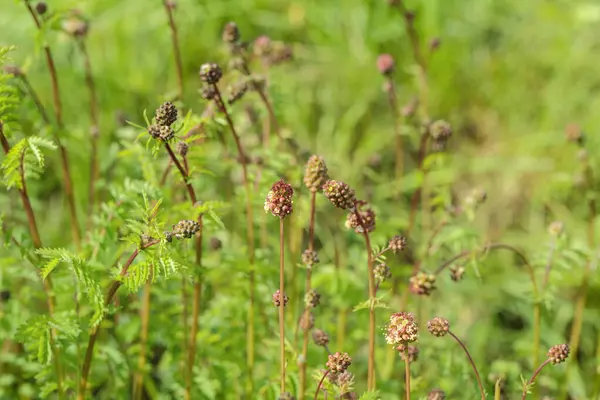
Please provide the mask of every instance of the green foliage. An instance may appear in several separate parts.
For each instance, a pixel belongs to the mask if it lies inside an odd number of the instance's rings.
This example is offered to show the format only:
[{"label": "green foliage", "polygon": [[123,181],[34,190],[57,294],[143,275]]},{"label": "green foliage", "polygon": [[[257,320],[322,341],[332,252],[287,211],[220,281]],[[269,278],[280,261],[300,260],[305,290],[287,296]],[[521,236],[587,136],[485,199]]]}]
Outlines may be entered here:
[{"label": "green foliage", "polygon": [[36,136],[32,136],[23,139],[16,143],[10,150],[2,162],[1,166],[5,186],[9,189],[15,187],[19,189],[23,188],[23,178],[27,180],[39,178],[43,172],[45,164],[45,158],[42,149],[54,150],[56,147],[51,141]]}]

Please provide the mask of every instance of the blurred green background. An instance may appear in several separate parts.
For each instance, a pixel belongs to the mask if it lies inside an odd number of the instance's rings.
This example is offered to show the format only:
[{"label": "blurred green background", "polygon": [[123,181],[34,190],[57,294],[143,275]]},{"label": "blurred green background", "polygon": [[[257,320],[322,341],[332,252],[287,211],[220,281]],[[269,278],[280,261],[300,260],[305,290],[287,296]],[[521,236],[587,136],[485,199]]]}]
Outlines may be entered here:
[{"label": "blurred green background", "polygon": [[[407,0],[425,50],[436,37],[442,44],[429,58],[430,117],[450,121],[455,133],[443,160],[432,171],[430,183],[435,188],[451,188],[459,196],[473,187],[484,187],[489,199],[473,220],[465,224],[479,240],[471,244],[500,240],[523,247],[537,267],[543,269],[549,238],[546,227],[553,219],[565,222],[570,248],[586,248],[587,200],[596,193],[576,188],[579,163],[576,147],[567,145],[564,136],[565,125],[577,122],[587,134],[588,158],[595,160],[598,147],[600,73],[600,2],[573,0]],[[401,16],[383,0],[264,0],[204,1],[178,0],[175,12],[183,58],[185,105],[199,115],[205,104],[198,95],[200,64],[211,60],[227,66],[228,53],[220,38],[224,23],[235,20],[245,41],[264,34],[293,46],[294,61],[270,70],[269,87],[283,131],[303,148],[325,156],[332,175],[367,191],[382,219],[374,239],[380,243],[406,227],[407,203],[393,200],[396,189],[410,194],[415,186],[414,164],[407,162],[407,175],[397,182],[389,172],[393,161],[393,121],[375,62],[380,52],[393,54],[398,68],[395,77],[401,106],[417,95],[416,68]],[[170,36],[165,12],[160,1],[125,0],[47,1],[50,11],[77,9],[91,22],[87,43],[100,100],[102,149],[108,153],[119,127],[118,114],[142,124],[142,114],[175,95],[177,85]],[[513,267],[514,260],[504,253],[488,256],[459,288],[446,278],[428,304],[414,303],[428,316],[443,315],[457,322],[456,333],[467,341],[491,392],[494,373],[505,373],[510,379],[512,399],[520,388],[519,374],[528,377],[534,366],[528,364],[531,322],[526,275]],[[88,101],[82,60],[71,37],[55,32],[48,35],[58,69],[74,179],[85,183],[88,175]],[[0,45],[17,45],[10,57],[23,67],[44,104],[51,105],[50,83],[35,28],[21,1],[3,0],[0,6]],[[422,364],[415,365],[415,393],[425,395],[433,382],[445,388],[452,398],[476,398],[475,390],[464,391],[471,372],[455,348],[426,336],[422,341]],[[542,348],[568,341],[574,303],[585,262],[564,259],[556,269],[543,313]],[[600,282],[594,265],[578,366],[570,372],[569,385],[573,399],[591,399],[600,355],[596,354],[600,329]],[[342,287],[330,285],[336,270],[327,263],[314,282],[335,305],[350,308],[364,296],[360,275],[349,275]],[[347,340],[360,346],[343,350],[357,353],[357,389],[364,389],[366,312],[361,319],[350,323]],[[202,388],[198,398],[222,398],[239,375],[229,370],[209,378],[201,371],[196,383]],[[56,207],[41,217],[47,243],[63,245],[68,222],[66,208]],[[396,362],[397,373],[378,377],[382,399],[395,398],[402,391],[401,362]],[[451,251],[431,260],[431,269],[463,248],[450,231],[437,239]],[[552,369],[543,382],[549,393],[559,393],[564,370]],[[206,331],[204,359],[218,359],[223,352]],[[361,244],[352,238],[344,260],[354,269],[354,260],[363,256]],[[220,299],[211,305],[204,318],[218,320],[223,307],[240,307]],[[409,150],[418,146],[418,129],[409,125],[402,128]],[[244,364],[243,329],[238,326],[239,355],[222,369]],[[268,364],[260,374],[267,387],[277,368]],[[522,329],[507,328],[506,315],[522,318]],[[76,194],[83,214],[87,185],[79,184]],[[338,314],[324,314],[325,326],[335,330]],[[387,354],[381,337],[377,360],[383,364]],[[227,284],[227,276],[213,277],[215,286]],[[322,258],[333,260],[333,248],[325,247]],[[312,366],[317,365],[322,354],[313,348]],[[59,169],[44,185],[58,184]],[[383,326],[387,311],[378,311],[378,325]],[[452,347],[452,356],[438,358],[438,353]],[[33,192],[47,190],[39,183]],[[399,301],[391,299],[391,313]],[[230,318],[242,317],[231,310]],[[306,214],[306,204],[298,207]]]}]

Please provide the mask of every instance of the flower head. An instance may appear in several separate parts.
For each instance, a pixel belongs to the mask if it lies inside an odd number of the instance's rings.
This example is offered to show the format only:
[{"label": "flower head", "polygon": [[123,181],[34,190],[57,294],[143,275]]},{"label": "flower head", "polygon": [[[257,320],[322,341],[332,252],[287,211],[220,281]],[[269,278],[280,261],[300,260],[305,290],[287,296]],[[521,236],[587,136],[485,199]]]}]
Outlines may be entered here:
[{"label": "flower head", "polygon": [[264,206],[265,212],[269,212],[273,215],[282,219],[283,219],[292,213],[293,209],[293,196],[294,192],[291,185],[282,180],[278,180],[271,188],[267,195]]},{"label": "flower head", "polygon": [[334,374],[340,374],[346,371],[351,364],[352,360],[347,353],[337,352],[329,355],[326,365],[330,372]]},{"label": "flower head", "polygon": [[165,102],[157,109],[155,113],[156,123],[161,126],[171,126],[177,119],[178,115],[178,111],[176,107],[173,103],[169,102]]},{"label": "flower head", "polygon": [[[398,352],[400,356],[404,361],[408,361],[410,363],[416,362],[418,359],[419,349],[415,346],[413,346],[404,344],[400,344],[396,349]],[[408,359],[407,356],[407,352],[408,354]]]},{"label": "flower head", "polygon": [[449,331],[450,325],[449,327],[449,322],[447,319],[439,317],[435,317],[428,322],[428,331],[433,335],[437,337],[442,337],[446,335]]},{"label": "flower head", "polygon": [[315,308],[320,304],[320,300],[321,296],[316,290],[312,289],[311,290],[307,292],[304,299],[305,305],[308,308]]},{"label": "flower head", "polygon": [[303,264],[307,266],[308,268],[312,268],[315,264],[319,263],[318,253],[314,250],[306,249],[302,254],[302,260]]},{"label": "flower head", "polygon": [[392,276],[390,267],[386,264],[384,263],[380,263],[374,267],[373,273],[375,278],[378,283],[381,283],[388,279]]},{"label": "flower head", "polygon": [[363,233],[365,230],[367,233],[375,231],[376,226],[376,216],[374,211],[370,208],[362,209],[362,206],[366,204],[362,202],[358,207],[356,212],[353,211],[348,214],[346,222],[346,227],[353,230],[357,233]]},{"label": "flower head", "polygon": [[465,268],[459,265],[453,265],[449,267],[450,275],[451,279],[456,282],[457,282],[463,279],[465,271]]},{"label": "flower head", "polygon": [[547,355],[548,358],[552,364],[558,364],[564,362],[568,357],[570,353],[570,348],[568,344],[559,344],[561,345],[556,345],[550,348]]},{"label": "flower head", "polygon": [[379,72],[384,75],[390,75],[394,72],[395,68],[395,62],[393,57],[389,54],[382,54],[378,56],[376,64]]},{"label": "flower head", "polygon": [[328,170],[324,160],[321,156],[312,155],[309,159],[306,165],[305,170],[303,181],[306,187],[312,192],[317,192],[321,191],[324,183],[329,179],[328,174]]},{"label": "flower head", "polygon": [[316,345],[324,347],[328,345],[329,341],[329,337],[327,333],[324,331],[320,329],[315,329],[312,334],[313,340]]},{"label": "flower head", "polygon": [[223,29],[222,38],[224,42],[231,44],[238,42],[240,38],[240,33],[237,24],[234,22],[228,22]]},{"label": "flower head", "polygon": [[436,388],[431,390],[428,395],[427,400],[445,400],[446,396],[444,391]]},{"label": "flower head", "polygon": [[323,184],[322,188],[325,195],[334,206],[343,209],[349,210],[353,209],[356,201],[355,192],[346,183],[339,181],[332,180],[328,180]]},{"label": "flower head", "polygon": [[[280,307],[281,303],[281,296],[280,291],[278,288],[273,294],[272,298],[273,302],[276,307]],[[286,306],[289,300],[288,296],[285,293],[283,296],[283,303],[284,307]]]},{"label": "flower head", "polygon": [[189,238],[193,237],[200,229],[200,225],[198,222],[191,220],[182,220],[173,226],[172,233],[174,237],[178,239]]},{"label": "flower head", "polygon": [[414,313],[400,312],[391,315],[390,319],[386,327],[385,333],[385,337],[388,344],[395,345],[411,343],[416,341],[418,337],[418,326],[415,320]]},{"label": "flower head", "polygon": [[207,84],[214,85],[218,83],[222,76],[222,72],[220,67],[215,63],[206,63],[201,66],[199,73],[201,80]]},{"label": "flower head", "polygon": [[430,295],[432,291],[436,289],[435,283],[436,281],[436,275],[430,274],[423,272],[419,272],[410,278],[409,283],[409,287],[412,292],[419,295]]},{"label": "flower head", "polygon": [[395,255],[396,254],[405,249],[407,245],[407,240],[406,238],[402,236],[396,235],[389,242],[389,247]]}]

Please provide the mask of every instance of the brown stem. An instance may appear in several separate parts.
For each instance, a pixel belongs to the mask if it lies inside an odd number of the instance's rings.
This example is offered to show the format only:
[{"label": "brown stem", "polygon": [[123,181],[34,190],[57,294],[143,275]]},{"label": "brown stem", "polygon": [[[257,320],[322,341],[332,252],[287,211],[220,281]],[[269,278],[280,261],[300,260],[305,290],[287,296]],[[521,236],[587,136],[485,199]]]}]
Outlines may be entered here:
[{"label": "brown stem", "polygon": [[405,367],[405,394],[406,400],[410,400],[410,391],[411,393],[410,386],[410,364],[409,359],[408,346],[406,346],[405,353],[404,361]]},{"label": "brown stem", "polygon": [[284,308],[284,300],[285,296],[284,285],[285,280],[284,277],[284,222],[283,218],[280,218],[280,267],[279,288],[280,292],[279,319],[280,347],[280,392],[284,394],[285,390],[285,331]]},{"label": "brown stem", "polygon": [[526,399],[527,392],[529,387],[533,384],[537,376],[541,371],[550,361],[551,360],[547,359],[537,368],[532,376],[524,388],[522,394],[522,400]]},{"label": "brown stem", "polygon": [[[99,322],[91,331],[82,368],[77,399],[78,400],[84,400],[90,370],[93,356],[93,352],[98,333],[100,328]],[[123,278],[126,274],[129,268],[140,252],[140,250],[144,250],[159,243],[159,240],[153,240],[141,246],[141,248],[135,250],[130,256],[123,266],[119,274],[119,278]],[[108,307],[112,301],[117,291],[122,284],[121,279],[112,281],[105,298],[105,306]]]},{"label": "brown stem", "polygon": [[469,352],[464,344],[453,332],[449,331],[448,330],[448,334],[453,337],[460,346],[461,346],[465,353],[470,363],[475,374],[482,398],[482,400],[485,400],[485,393],[481,379],[479,373],[473,360]]},{"label": "brown stem", "polygon": [[143,396],[144,369],[146,364],[146,352],[148,335],[150,302],[151,298],[151,282],[149,279],[145,285],[143,291],[142,304],[140,310],[141,327],[140,338],[140,350],[138,356],[138,370],[135,375],[134,382],[133,396],[134,400],[141,400]]},{"label": "brown stem", "polygon": [[97,95],[95,83],[93,77],[91,63],[88,51],[86,46],[85,39],[79,39],[77,42],[84,61],[85,79],[90,98],[89,110],[90,114],[91,126],[90,134],[91,138],[90,171],[90,177],[88,199],[88,215],[87,228],[90,229],[96,198],[96,184],[99,176],[98,157],[99,125],[99,112]]},{"label": "brown stem", "polygon": [[247,234],[247,243],[249,255],[250,270],[249,273],[249,308],[248,312],[247,345],[248,377],[251,393],[253,388],[254,352],[254,328],[255,278],[254,263],[255,253],[254,224],[251,199],[252,193],[247,170],[247,158],[229,112],[227,110],[220,91],[217,85],[213,84],[216,96],[215,102],[220,112],[224,114],[229,127],[235,142],[242,169],[242,176],[244,185],[246,192],[246,212]]},{"label": "brown stem", "polygon": [[170,30],[171,31],[172,43],[176,67],[177,72],[178,86],[178,96],[180,100],[183,100],[183,71],[181,58],[181,54],[179,46],[178,37],[177,27],[174,19],[173,12],[173,6],[169,0],[163,0],[163,4],[168,17]]},{"label": "brown stem", "polygon": [[[307,356],[309,337],[309,330],[307,325],[305,325],[303,335],[302,360],[300,371],[300,397],[301,399],[305,398],[306,384],[306,378]],[[316,207],[316,192],[312,191],[311,190],[310,212],[308,247],[309,251],[314,251],[314,235]],[[309,293],[311,289],[311,281],[312,267],[308,266],[306,274],[305,289],[305,293]],[[304,319],[308,318],[308,308],[305,307],[304,312]]]},{"label": "brown stem", "polygon": [[171,159],[172,163],[176,166],[180,173],[183,179],[191,201],[193,206],[197,203],[197,199],[196,194],[194,189],[189,181],[189,177],[186,170],[179,161],[168,142],[164,142],[165,147]]},{"label": "brown stem", "polygon": [[316,400],[318,399],[318,395],[324,381],[324,380],[330,372],[330,370],[327,370],[324,374],[319,382],[315,393],[314,400]]},{"label": "brown stem", "polygon": [[[23,161],[24,152],[19,166],[22,185],[18,190],[20,195],[21,201],[27,217],[29,229],[33,244],[36,249],[43,247],[35,216],[28,193],[24,174]],[[53,327],[51,331],[50,343],[57,379],[57,386],[58,396],[62,399],[64,395],[63,380],[63,375],[59,349],[56,346],[57,331]],[[46,301],[49,315],[52,319],[55,313],[56,301],[51,277],[47,275],[46,279],[42,279],[44,291],[46,295]],[[3,124],[0,120],[0,143],[6,155],[10,152],[10,146],[3,130]]]},{"label": "brown stem", "polygon": [[[77,215],[73,189],[72,178],[70,172],[68,157],[66,149],[61,143],[58,136],[55,134],[55,140],[59,148],[59,152],[61,157],[61,165],[63,174],[65,194],[66,195],[69,209],[72,235],[77,249],[80,249],[81,243],[79,228],[79,223]],[[58,82],[58,77],[51,51],[48,45],[44,45],[44,52],[48,69],[50,74],[52,87],[54,108],[56,121],[59,131],[63,129],[62,107]],[[41,32],[42,28],[40,21],[28,0],[23,0],[26,6],[36,26]]]}]

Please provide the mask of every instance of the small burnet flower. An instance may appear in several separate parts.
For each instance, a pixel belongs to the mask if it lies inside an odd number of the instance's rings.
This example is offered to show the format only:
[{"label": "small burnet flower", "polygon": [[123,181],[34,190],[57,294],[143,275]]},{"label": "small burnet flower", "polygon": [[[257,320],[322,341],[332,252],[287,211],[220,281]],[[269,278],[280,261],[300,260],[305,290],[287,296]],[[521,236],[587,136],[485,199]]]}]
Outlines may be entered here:
[{"label": "small burnet flower", "polygon": [[283,219],[292,213],[293,209],[293,196],[294,192],[292,186],[282,179],[274,183],[267,195],[264,206],[265,212],[270,212],[272,215]]},{"label": "small burnet flower", "polygon": [[382,74],[388,76],[394,72],[395,68],[395,62],[393,57],[389,54],[382,54],[378,56],[376,63],[378,71]]},{"label": "small burnet flower", "polygon": [[436,317],[428,321],[428,331],[434,336],[438,337],[442,337],[446,335],[449,331],[450,327],[449,322],[446,318]]},{"label": "small burnet flower", "polygon": [[47,11],[48,8],[46,3],[42,1],[40,1],[35,5],[35,9],[38,14],[40,15],[44,15]]},{"label": "small burnet flower", "polygon": [[156,110],[155,114],[156,124],[164,126],[171,126],[177,120],[178,116],[178,111],[175,105],[168,101],[164,103]]},{"label": "small burnet flower", "polygon": [[350,371],[346,370],[346,371],[337,374],[333,374],[330,372],[328,379],[330,382],[336,386],[341,387],[347,386],[351,384],[354,378],[354,376]]},{"label": "small burnet flower", "polygon": [[[281,301],[280,290],[278,289],[273,293],[272,298],[273,304],[277,307],[279,307],[281,303]],[[283,300],[284,307],[288,305],[287,304],[289,300],[288,296],[285,294],[284,293]]]},{"label": "small burnet flower", "polygon": [[240,34],[239,29],[236,23],[234,22],[228,22],[224,27],[222,34],[222,40],[226,43],[233,44],[239,41],[240,37]]},{"label": "small burnet flower", "polygon": [[428,395],[427,400],[445,400],[446,396],[444,391],[436,388],[431,390]]},{"label": "small burnet flower", "polygon": [[353,210],[356,201],[355,191],[349,187],[346,183],[339,181],[332,180],[328,180],[323,184],[322,189],[324,194],[334,206],[342,209]]},{"label": "small burnet flower", "polygon": [[550,348],[547,355],[548,358],[552,364],[558,364],[564,362],[568,357],[570,353],[570,348],[568,344],[559,344],[561,345],[556,345]]},{"label": "small burnet flower", "polygon": [[284,392],[279,396],[278,400],[296,400],[296,397],[294,396],[289,392]]},{"label": "small burnet flower", "polygon": [[404,237],[399,235],[395,235],[392,239],[391,238],[388,245],[394,254],[396,254],[401,251],[402,251],[406,248],[407,244],[407,239]]},{"label": "small burnet flower", "polygon": [[575,123],[571,123],[566,126],[565,131],[565,135],[567,140],[578,144],[582,144],[584,139],[583,131],[579,125]]},{"label": "small burnet flower", "polygon": [[410,278],[409,283],[409,287],[412,292],[419,295],[430,295],[432,291],[436,289],[435,283],[436,281],[436,275],[430,274],[423,272],[419,272]]},{"label": "small burnet flower", "polygon": [[450,124],[446,121],[442,120],[438,120],[433,122],[429,128],[430,133],[432,138],[437,141],[443,141],[447,140],[451,137],[452,133],[452,128]]},{"label": "small burnet flower", "polygon": [[304,313],[303,313],[300,319],[300,327],[304,330],[311,330],[314,326],[315,322],[315,318],[313,314],[310,312],[306,312]]},{"label": "small burnet flower", "polygon": [[353,361],[347,353],[336,352],[328,356],[328,360],[326,366],[331,373],[336,374],[340,374],[346,371]]},{"label": "small burnet flower", "polygon": [[392,275],[390,267],[386,264],[384,263],[378,263],[380,264],[376,265],[373,271],[374,276],[376,281],[381,284],[383,282],[390,278],[391,278]]},{"label": "small burnet flower", "polygon": [[376,227],[376,217],[375,212],[370,208],[366,208],[368,209],[358,211],[358,215],[354,212],[349,213],[345,224],[347,228],[352,229],[357,233],[362,233],[366,230],[367,233],[373,232]]},{"label": "small burnet flower", "polygon": [[549,225],[548,230],[549,234],[555,237],[557,237],[561,236],[564,231],[564,223],[560,221],[554,221]]},{"label": "small burnet flower", "polygon": [[182,141],[179,141],[176,146],[176,150],[179,155],[183,157],[185,157],[187,154],[189,150],[189,146],[186,142]]},{"label": "small burnet flower", "polygon": [[199,74],[202,81],[208,84],[213,85],[217,84],[220,80],[222,76],[222,72],[220,67],[215,63],[204,63],[200,68]]},{"label": "small burnet flower", "polygon": [[310,268],[312,268],[314,265],[319,263],[318,253],[314,250],[306,249],[302,254],[302,260],[303,264]]},{"label": "small burnet flower", "polygon": [[255,39],[253,46],[254,54],[260,57],[264,57],[271,53],[271,40],[268,36],[264,35],[262,35]]},{"label": "small burnet flower", "polygon": [[312,289],[306,293],[304,298],[305,306],[308,308],[315,308],[320,304],[320,300],[321,296],[316,290]]},{"label": "small burnet flower", "polygon": [[210,248],[213,250],[220,250],[222,247],[222,241],[216,237],[212,237],[210,240]]},{"label": "small burnet flower", "polygon": [[[416,346],[413,346],[405,344],[401,344],[395,348],[398,352],[403,361],[408,361],[410,363],[416,362],[418,360],[419,350]],[[408,350],[408,360],[406,354]]]},{"label": "small burnet flower", "polygon": [[459,265],[453,265],[449,267],[450,275],[451,279],[455,282],[457,282],[463,279],[465,271],[465,268]]},{"label": "small burnet flower", "polygon": [[182,220],[173,226],[172,232],[174,237],[178,239],[188,238],[192,238],[200,229],[200,225],[198,222],[191,220]]},{"label": "small burnet flower", "polygon": [[148,127],[148,132],[153,138],[165,141],[166,142],[170,140],[175,136],[175,131],[169,126],[165,126],[153,124]]},{"label": "small burnet flower", "polygon": [[307,162],[305,169],[303,181],[306,187],[312,192],[320,192],[322,188],[325,183],[329,179],[328,174],[328,170],[326,164],[324,160],[321,156],[316,155],[312,155]]},{"label": "small burnet flower", "polygon": [[228,103],[231,105],[240,100],[246,93],[248,89],[248,85],[247,82],[243,81],[244,82],[239,82],[233,85],[229,88],[229,94]]},{"label": "small burnet flower", "polygon": [[329,337],[327,333],[321,329],[317,329],[312,332],[312,337],[315,344],[315,345],[324,347],[328,345],[329,341]]},{"label": "small burnet flower", "polygon": [[415,320],[415,317],[413,313],[405,312],[400,312],[391,315],[385,330],[385,337],[388,344],[394,345],[405,344],[415,342],[418,338],[418,326]]},{"label": "small burnet flower", "polygon": [[205,85],[199,90],[201,97],[205,100],[212,100],[216,98],[216,92],[215,88],[211,85]]}]

